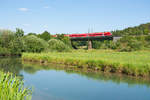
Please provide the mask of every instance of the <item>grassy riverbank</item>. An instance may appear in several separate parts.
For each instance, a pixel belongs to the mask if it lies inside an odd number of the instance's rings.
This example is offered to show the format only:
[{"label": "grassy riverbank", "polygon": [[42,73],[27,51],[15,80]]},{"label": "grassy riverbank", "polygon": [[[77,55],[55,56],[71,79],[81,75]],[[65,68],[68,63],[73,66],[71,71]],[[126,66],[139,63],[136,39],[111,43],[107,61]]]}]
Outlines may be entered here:
[{"label": "grassy riverbank", "polygon": [[22,80],[21,82],[20,78],[19,80],[18,77],[14,77],[12,74],[8,73],[7,74],[2,72],[0,72],[0,100],[31,100],[31,90],[30,90],[26,88],[24,88],[24,84]]},{"label": "grassy riverbank", "polygon": [[82,50],[84,51],[77,51],[58,53],[55,52],[51,53],[52,52],[46,53],[23,53],[22,59],[24,60],[36,62],[47,63],[59,63],[67,65],[73,65],[82,68],[87,67],[96,70],[101,70],[105,72],[122,73],[129,75],[138,76],[144,76],[142,77],[149,76],[150,74],[150,52],[146,51],[129,52],[125,52],[105,51],[96,50],[86,51]]}]

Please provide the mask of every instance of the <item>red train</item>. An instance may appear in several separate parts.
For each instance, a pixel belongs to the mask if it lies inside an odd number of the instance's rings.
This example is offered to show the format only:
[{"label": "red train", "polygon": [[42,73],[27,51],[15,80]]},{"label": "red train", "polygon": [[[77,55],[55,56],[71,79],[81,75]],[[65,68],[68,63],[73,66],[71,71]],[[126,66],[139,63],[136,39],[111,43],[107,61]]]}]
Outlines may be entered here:
[{"label": "red train", "polygon": [[[77,34],[67,34],[63,36],[67,36],[71,38],[70,39],[75,41],[82,40],[80,41],[84,40],[82,41],[86,40],[84,41],[91,40],[112,40],[113,38],[112,34],[110,33],[112,32],[100,32],[96,33],[91,33]],[[53,35],[53,37],[57,37],[57,35]]]}]

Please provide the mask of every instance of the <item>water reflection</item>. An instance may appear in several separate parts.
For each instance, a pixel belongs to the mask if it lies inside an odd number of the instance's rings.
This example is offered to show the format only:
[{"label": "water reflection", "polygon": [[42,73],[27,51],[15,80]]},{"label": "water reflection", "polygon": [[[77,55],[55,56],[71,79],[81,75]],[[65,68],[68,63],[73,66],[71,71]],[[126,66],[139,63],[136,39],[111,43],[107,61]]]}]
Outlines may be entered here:
[{"label": "water reflection", "polygon": [[127,83],[130,87],[136,85],[147,85],[145,86],[150,87],[150,79],[147,78],[133,77],[125,75],[117,74],[106,73],[100,72],[91,72],[86,70],[88,69],[83,70],[85,69],[81,69],[73,68],[74,67],[69,68],[66,66],[53,64],[45,65],[37,63],[25,62],[23,62],[24,67],[23,67],[25,72],[32,74],[34,74],[39,71],[42,70],[51,70],[62,71],[62,70],[66,72],[68,74],[72,74],[74,73],[79,75],[83,77],[87,77],[89,79],[100,81],[108,82],[110,81],[116,83],[116,84]]},{"label": "water reflection", "polygon": [[12,73],[19,74],[22,69],[22,63],[20,58],[8,57],[7,58],[5,57],[1,58],[0,59],[0,69],[6,72],[11,72]]},{"label": "water reflection", "polygon": [[124,75],[113,74],[100,72],[90,72],[85,69],[86,70],[82,69],[78,69],[71,67],[70,68],[66,67],[67,66],[53,64],[45,65],[37,63],[26,62],[22,62],[21,58],[11,57],[2,57],[4,58],[0,58],[0,70],[7,72],[10,72],[15,74],[18,75],[22,76],[20,72],[23,70],[24,71],[29,74],[33,74],[33,75],[37,72],[43,70],[51,70],[62,71],[62,70],[66,72],[68,74],[73,74],[73,73],[86,77],[90,79],[101,81],[106,81],[104,82],[111,81],[117,84],[123,83],[127,83],[130,86],[139,84],[140,85],[145,85],[149,87],[150,85],[150,79],[140,78],[131,77]]},{"label": "water reflection", "polygon": [[107,73],[97,72],[92,72],[86,69],[79,69],[72,67],[68,67],[61,65],[52,64],[48,65],[41,65],[38,63],[32,63],[22,62],[20,58],[1,58],[0,61],[0,70],[2,70],[6,72],[11,72],[19,76],[26,81],[25,85],[29,85],[29,86],[33,85],[35,88],[33,95],[33,99],[31,100],[136,100],[149,100],[150,96],[149,94],[150,90],[150,81],[149,79],[139,78],[135,78],[127,76]]}]

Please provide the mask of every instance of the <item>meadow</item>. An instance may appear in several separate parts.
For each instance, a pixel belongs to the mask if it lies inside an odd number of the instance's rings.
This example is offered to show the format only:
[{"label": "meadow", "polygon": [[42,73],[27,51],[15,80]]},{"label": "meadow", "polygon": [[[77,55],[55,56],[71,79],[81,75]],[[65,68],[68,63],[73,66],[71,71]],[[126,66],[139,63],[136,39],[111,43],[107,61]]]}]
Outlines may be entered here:
[{"label": "meadow", "polygon": [[70,66],[72,65],[79,68],[85,68],[107,72],[117,73],[121,73],[134,76],[139,76],[146,77],[150,75],[150,52],[148,51],[144,51],[126,52],[118,52],[110,50],[74,50],[70,52],[56,52],[38,53],[23,53],[22,58],[23,60],[27,61],[45,63],[55,63],[62,64]]}]

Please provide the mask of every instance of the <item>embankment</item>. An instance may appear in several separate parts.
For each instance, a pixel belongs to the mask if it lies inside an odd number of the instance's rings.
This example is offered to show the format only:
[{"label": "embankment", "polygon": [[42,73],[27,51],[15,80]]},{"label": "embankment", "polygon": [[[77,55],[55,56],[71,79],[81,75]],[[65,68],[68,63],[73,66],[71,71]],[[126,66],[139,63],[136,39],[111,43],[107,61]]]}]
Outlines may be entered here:
[{"label": "embankment", "polygon": [[75,66],[79,68],[87,68],[95,70],[100,70],[105,72],[120,73],[134,76],[149,77],[150,75],[150,52],[145,51],[137,52],[129,52],[131,53],[126,52],[122,52],[106,51],[73,51],[75,52],[63,53],[65,52],[61,53],[23,53],[22,58],[22,60],[27,61],[34,62],[38,62],[46,64],[49,63],[55,63],[67,65],[71,65]]}]

